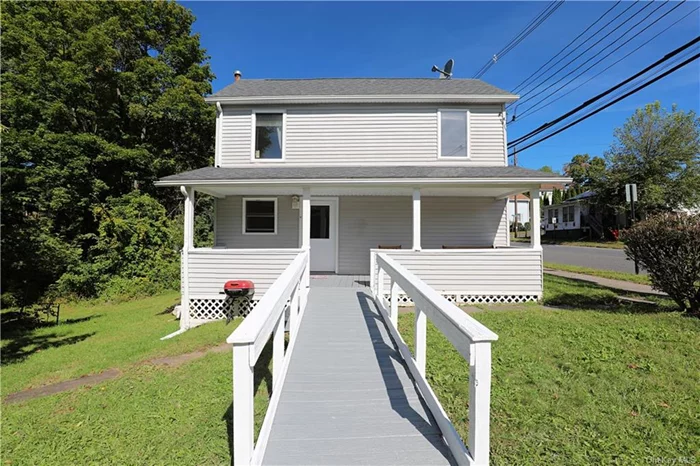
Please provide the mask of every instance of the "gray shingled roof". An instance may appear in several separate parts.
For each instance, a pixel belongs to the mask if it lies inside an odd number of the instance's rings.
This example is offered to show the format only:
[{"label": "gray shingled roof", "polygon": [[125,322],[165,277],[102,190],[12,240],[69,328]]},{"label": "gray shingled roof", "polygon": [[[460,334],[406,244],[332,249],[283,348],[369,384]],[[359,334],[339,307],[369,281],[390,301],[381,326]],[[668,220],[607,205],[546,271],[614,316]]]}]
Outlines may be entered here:
[{"label": "gray shingled roof", "polygon": [[316,79],[272,79],[254,80],[242,79],[213,94],[211,98],[224,97],[268,97],[291,96],[340,96],[381,95],[385,96],[398,95],[436,95],[503,96],[509,98],[512,94],[482,81],[474,79],[400,78],[320,78]]},{"label": "gray shingled roof", "polygon": [[208,167],[165,177],[160,180],[161,183],[170,184],[185,182],[193,182],[258,180],[262,181],[285,180],[349,179],[489,179],[502,178],[565,181],[561,175],[513,166],[504,167],[424,166],[363,166],[343,167],[337,166],[315,167],[287,166],[283,167],[245,167],[241,168],[227,167]]}]

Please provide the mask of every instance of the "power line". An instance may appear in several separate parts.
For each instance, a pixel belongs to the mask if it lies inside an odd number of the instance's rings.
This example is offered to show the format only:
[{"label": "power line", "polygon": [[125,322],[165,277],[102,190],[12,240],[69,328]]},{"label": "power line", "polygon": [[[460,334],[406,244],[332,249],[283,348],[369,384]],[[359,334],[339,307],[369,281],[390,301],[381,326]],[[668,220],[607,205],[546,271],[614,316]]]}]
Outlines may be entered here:
[{"label": "power line", "polygon": [[474,78],[477,79],[483,76],[495,63],[518,45],[554,13],[563,4],[564,0],[554,0],[541,12],[532,20],[527,24],[525,28],[518,33],[512,40],[498,52],[484,65],[476,72]]},{"label": "power line", "polygon": [[508,145],[515,145],[533,137],[543,131],[551,127],[584,108],[589,106],[608,95],[652,69],[669,60],[700,41],[700,35],[680,47],[668,53],[658,60],[609,89],[601,93],[586,101],[577,107],[552,121],[544,124],[538,128],[510,142]]},{"label": "power line", "polygon": [[596,24],[602,20],[606,15],[616,8],[619,3],[621,3],[621,0],[618,0],[615,4],[604,13],[595,21],[591,24],[575,38],[564,47],[562,49],[539,68],[526,78],[513,89],[512,93],[516,93],[519,89],[535,75],[570,46],[574,43],[589,30]]},{"label": "power line", "polygon": [[[547,91],[584,66],[591,60],[595,58],[622,39],[650,17],[668,2],[667,0],[646,16],[628,29],[614,40],[598,51],[593,55],[570,71],[563,75],[557,80],[533,95],[520,101],[519,104],[529,101]],[[549,94],[544,98],[535,103],[536,106],[556,93],[582,74],[587,71],[618,50],[634,39],[632,37],[606,55],[601,59],[590,66],[586,70],[570,80],[565,84]],[[648,25],[636,34],[640,34],[680,6],[686,0],[684,0]],[[641,9],[638,13],[642,11]]]},{"label": "power line", "polygon": [[542,142],[587,119],[620,101],[638,92],[661,79],[682,68],[700,57],[700,53],[696,53],[695,55],[652,79],[646,82],[634,89],[613,100],[588,114],[545,136],[531,143],[524,147],[516,149],[519,153]]},{"label": "power line", "polygon": [[[631,3],[630,6],[609,21],[581,43],[543,71],[533,78],[533,80],[537,80],[544,74],[563,61],[581,47],[598,35],[602,31],[604,30],[611,24],[630,10],[637,3]],[[637,14],[638,14],[645,8],[649,6],[649,3],[618,26],[612,32],[623,25]],[[549,75],[542,83],[538,84],[532,89],[524,94],[525,95],[541,86],[545,82],[553,76]],[[515,93],[523,89],[519,86],[511,92]],[[561,68],[552,74],[556,75],[562,68]],[[570,62],[563,67],[563,68],[567,67]],[[591,49],[590,48],[583,52],[584,53]],[[574,60],[578,58],[577,56]],[[515,104],[510,104],[511,106]]]},{"label": "power line", "polygon": [[547,103],[537,108],[538,103],[527,109],[519,116],[517,120],[512,121],[509,123],[515,123],[536,113],[575,91],[625,59],[636,52],[656,38],[686,18],[700,9],[700,7],[697,7],[680,18],[625,55],[591,77],[582,83],[564,93]]}]

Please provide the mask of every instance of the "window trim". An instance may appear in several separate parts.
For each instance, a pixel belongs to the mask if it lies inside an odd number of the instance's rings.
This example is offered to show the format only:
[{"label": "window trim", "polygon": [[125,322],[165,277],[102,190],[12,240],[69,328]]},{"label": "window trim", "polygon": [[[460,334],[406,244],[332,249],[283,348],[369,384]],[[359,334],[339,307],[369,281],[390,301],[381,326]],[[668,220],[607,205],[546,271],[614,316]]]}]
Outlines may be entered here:
[{"label": "window trim", "polygon": [[[251,138],[250,161],[257,163],[271,163],[285,161],[286,157],[287,120],[287,110],[278,108],[267,108],[263,109],[253,109],[251,113]],[[256,132],[256,113],[267,114],[282,114],[282,145],[281,149],[282,151],[281,158],[255,158]]]},{"label": "window trim", "polygon": [[[278,235],[278,197],[242,197],[242,235]],[[270,201],[274,202],[274,232],[247,232],[246,230],[247,206],[246,208],[247,201]]]},{"label": "window trim", "polygon": [[[437,140],[437,158],[441,160],[471,160],[471,145],[472,141],[470,127],[471,113],[470,109],[460,108],[437,108],[437,131],[438,135]],[[458,112],[466,114],[466,135],[467,139],[466,156],[442,156],[442,128],[441,121],[443,112]]]}]

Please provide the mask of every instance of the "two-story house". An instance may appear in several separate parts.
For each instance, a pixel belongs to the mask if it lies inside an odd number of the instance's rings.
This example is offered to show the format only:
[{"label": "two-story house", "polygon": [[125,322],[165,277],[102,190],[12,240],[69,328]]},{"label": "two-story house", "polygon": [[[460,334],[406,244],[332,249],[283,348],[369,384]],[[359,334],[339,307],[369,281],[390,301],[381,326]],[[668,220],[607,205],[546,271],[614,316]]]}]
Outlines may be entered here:
[{"label": "two-story house", "polygon": [[[542,259],[538,226],[534,226],[531,248],[510,247],[507,205],[509,195],[531,192],[530,218],[539,219],[539,186],[568,180],[560,176],[508,165],[505,105],[518,97],[479,80],[465,79],[289,79],[248,80],[237,77],[237,81],[206,99],[217,108],[215,165],[163,178],[158,185],[179,187],[185,197],[185,243],[182,265],[184,326],[226,316],[228,304],[220,293],[225,280],[250,279],[257,285],[254,303],[300,251],[309,248],[311,273],[363,276],[371,274],[370,250],[384,249],[436,290],[456,302],[517,302],[540,299],[542,292]],[[194,249],[192,240],[195,192],[216,197],[215,247]]]}]

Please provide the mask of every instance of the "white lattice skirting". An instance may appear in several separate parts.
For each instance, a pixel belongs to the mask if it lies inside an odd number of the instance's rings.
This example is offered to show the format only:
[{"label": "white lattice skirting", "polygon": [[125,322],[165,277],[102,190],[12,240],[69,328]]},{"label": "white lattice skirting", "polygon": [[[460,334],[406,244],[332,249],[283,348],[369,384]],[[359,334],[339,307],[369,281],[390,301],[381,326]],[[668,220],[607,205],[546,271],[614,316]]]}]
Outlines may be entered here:
[{"label": "white lattice skirting", "polygon": [[209,321],[227,319],[238,316],[247,316],[257,304],[259,300],[244,298],[233,300],[229,298],[225,299],[191,299],[189,308],[190,310],[190,319],[198,321]]},{"label": "white lattice skirting", "polygon": [[[458,305],[463,304],[513,304],[538,301],[540,297],[536,295],[484,295],[462,294],[454,294],[442,293],[442,296],[449,301]],[[399,304],[413,304],[412,299],[403,293],[398,295]],[[387,301],[390,299],[390,294],[383,295]]]}]

